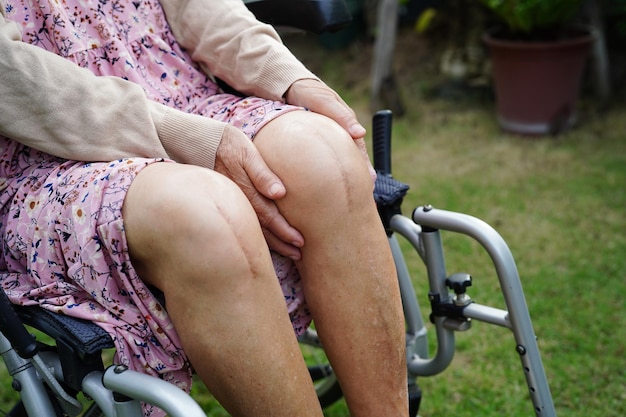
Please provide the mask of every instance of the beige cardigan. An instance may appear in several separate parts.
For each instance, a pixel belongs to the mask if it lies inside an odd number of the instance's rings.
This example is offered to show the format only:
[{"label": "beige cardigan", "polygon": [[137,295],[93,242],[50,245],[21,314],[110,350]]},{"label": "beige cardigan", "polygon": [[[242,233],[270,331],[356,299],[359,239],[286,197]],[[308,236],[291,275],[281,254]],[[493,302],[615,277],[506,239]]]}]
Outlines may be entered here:
[{"label": "beige cardigan", "polygon": [[[140,86],[116,77],[98,77],[65,59],[21,41],[20,26],[4,18],[5,6],[0,0],[0,134],[32,147],[63,158],[86,161],[106,161],[131,156],[154,157],[169,157],[180,162],[213,168],[216,153],[225,125],[206,118],[181,112],[148,100]],[[160,0],[172,29],[179,42],[206,71],[222,79],[241,92],[266,98],[280,100],[290,85],[298,79],[315,78],[285,47],[272,27],[259,23],[240,0]]]}]

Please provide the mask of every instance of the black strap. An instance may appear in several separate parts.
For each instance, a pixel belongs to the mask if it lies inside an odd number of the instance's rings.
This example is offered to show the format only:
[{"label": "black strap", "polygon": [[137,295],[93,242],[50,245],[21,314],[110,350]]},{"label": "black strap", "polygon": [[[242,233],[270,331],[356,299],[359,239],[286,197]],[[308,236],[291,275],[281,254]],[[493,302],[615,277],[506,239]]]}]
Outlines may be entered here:
[{"label": "black strap", "polygon": [[396,180],[392,177],[384,174],[378,173],[377,178],[375,183],[374,196],[376,203],[381,206],[387,207],[399,205],[402,201],[403,197],[407,194],[409,187],[408,185]]}]

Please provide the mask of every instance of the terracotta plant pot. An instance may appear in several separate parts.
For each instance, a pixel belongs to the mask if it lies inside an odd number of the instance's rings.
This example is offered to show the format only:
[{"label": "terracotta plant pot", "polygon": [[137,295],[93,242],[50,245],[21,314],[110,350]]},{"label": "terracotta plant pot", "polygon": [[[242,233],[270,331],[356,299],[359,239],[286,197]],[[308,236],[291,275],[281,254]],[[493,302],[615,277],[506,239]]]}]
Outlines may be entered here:
[{"label": "terracotta plant pot", "polygon": [[498,124],[504,131],[526,135],[540,135],[555,134],[572,127],[576,121],[576,104],[578,100],[582,76],[593,38],[588,30],[572,30],[572,34],[563,40],[546,42],[530,41],[516,41],[499,39],[495,33],[487,33],[483,38],[489,49],[491,57],[496,99]]}]

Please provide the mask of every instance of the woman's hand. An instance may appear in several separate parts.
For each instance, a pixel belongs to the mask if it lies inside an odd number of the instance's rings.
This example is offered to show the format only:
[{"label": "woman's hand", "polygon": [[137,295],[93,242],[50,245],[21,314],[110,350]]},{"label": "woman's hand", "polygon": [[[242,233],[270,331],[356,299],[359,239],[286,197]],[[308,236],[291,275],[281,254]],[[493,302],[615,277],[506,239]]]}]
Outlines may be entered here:
[{"label": "woman's hand", "polygon": [[300,232],[291,226],[279,211],[274,201],[285,196],[286,190],[280,179],[272,172],[248,137],[238,129],[228,125],[225,129],[216,155],[215,170],[232,180],[241,188],[255,210],[267,242],[270,248],[285,256],[297,260],[301,258],[300,249],[304,243],[304,239]]},{"label": "woman's hand", "polygon": [[285,99],[287,103],[304,107],[316,113],[322,114],[334,120],[340,125],[355,139],[360,139],[364,137],[366,133],[365,129],[358,121],[355,113],[343,100],[337,93],[321,81],[313,79],[303,79],[293,83],[287,91],[285,95]]},{"label": "woman's hand", "polygon": [[345,129],[355,141],[355,143],[366,161],[370,171],[373,181],[377,176],[371,164],[367,151],[364,139],[366,133],[365,129],[358,121],[355,113],[335,91],[319,80],[311,79],[303,79],[293,83],[287,91],[285,95],[285,99],[287,103],[304,107],[312,111],[326,116],[332,119]]}]

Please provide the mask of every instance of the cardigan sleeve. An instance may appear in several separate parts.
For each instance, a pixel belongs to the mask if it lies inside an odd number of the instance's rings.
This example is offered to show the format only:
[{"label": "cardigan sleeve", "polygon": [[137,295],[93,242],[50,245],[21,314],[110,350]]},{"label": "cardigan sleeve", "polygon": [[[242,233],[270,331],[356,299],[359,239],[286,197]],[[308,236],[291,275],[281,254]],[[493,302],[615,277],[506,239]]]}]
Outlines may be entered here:
[{"label": "cardigan sleeve", "polygon": [[4,6],[0,0],[0,134],[34,148],[67,159],[87,161],[106,161],[126,157],[169,157],[181,162],[213,168],[216,152],[225,125],[220,122],[174,110],[148,100],[140,86],[116,77],[100,77],[54,54],[21,41],[20,26],[4,18]]},{"label": "cardigan sleeve", "polygon": [[269,99],[281,100],[291,84],[300,79],[318,79],[288,50],[272,26],[259,22],[245,6],[242,0],[161,0],[169,24],[179,43],[189,51],[194,61],[198,62],[206,71],[221,79],[240,92]]}]

